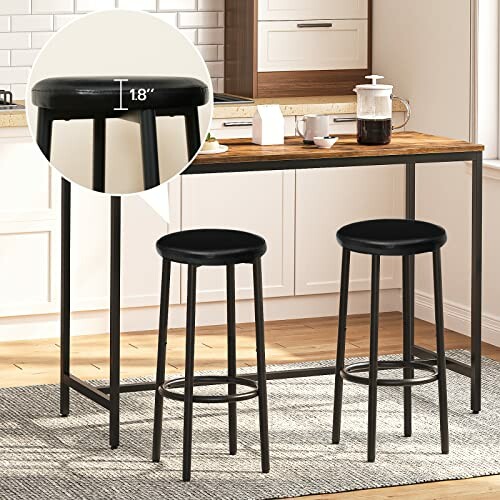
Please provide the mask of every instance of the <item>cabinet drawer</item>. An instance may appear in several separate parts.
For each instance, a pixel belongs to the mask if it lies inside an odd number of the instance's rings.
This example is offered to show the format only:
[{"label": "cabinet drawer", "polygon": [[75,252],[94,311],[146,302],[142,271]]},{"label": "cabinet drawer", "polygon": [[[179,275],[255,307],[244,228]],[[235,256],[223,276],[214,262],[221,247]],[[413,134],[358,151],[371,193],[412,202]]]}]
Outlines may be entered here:
[{"label": "cabinet drawer", "polygon": [[319,19],[323,18],[330,19],[356,19],[368,17],[368,0],[259,0],[258,11],[258,20],[300,20]]},{"label": "cabinet drawer", "polygon": [[[229,118],[227,119],[213,119],[211,125],[211,132],[215,137],[220,139],[239,138],[252,138],[252,118]],[[295,117],[291,116],[285,116],[285,136],[291,136],[295,134]]]},{"label": "cabinet drawer", "polygon": [[312,23],[292,21],[263,21],[258,23],[258,72],[285,71],[359,69],[367,68],[368,62],[368,24],[367,20],[341,20],[333,21],[323,20]]}]

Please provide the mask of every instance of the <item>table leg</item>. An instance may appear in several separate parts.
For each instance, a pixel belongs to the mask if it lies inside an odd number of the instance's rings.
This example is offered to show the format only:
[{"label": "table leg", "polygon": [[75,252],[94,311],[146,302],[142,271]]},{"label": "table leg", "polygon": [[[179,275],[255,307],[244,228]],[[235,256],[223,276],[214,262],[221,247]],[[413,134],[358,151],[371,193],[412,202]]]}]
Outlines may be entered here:
[{"label": "table leg", "polygon": [[70,270],[71,213],[71,183],[62,177],[61,188],[61,276],[60,331],[60,414],[66,417],[69,413],[69,397],[70,387],[67,382],[70,375]]},{"label": "table leg", "polygon": [[109,407],[110,413],[110,445],[112,449],[117,448],[119,444],[119,423],[120,381],[120,279],[121,257],[121,199],[118,195],[111,197],[111,243],[110,286],[110,388],[109,393],[110,403]]},{"label": "table leg", "polygon": [[[409,256],[403,259],[403,311],[404,331],[403,333],[405,349],[405,361],[413,361],[414,357],[414,319],[415,315],[414,306],[415,285],[414,281],[415,273],[415,256]],[[415,204],[415,162],[406,163],[405,180],[405,211],[406,219],[414,220],[416,211]],[[412,408],[412,387],[404,387],[404,407],[405,411],[404,436],[411,436],[412,432],[411,418]],[[414,370],[410,368],[405,370],[405,377],[414,378]],[[409,350],[409,359],[406,359]]]},{"label": "table leg", "polygon": [[482,291],[482,153],[478,153],[472,164],[472,248],[471,283],[471,364],[472,368],[471,387],[471,410],[475,413],[479,413],[481,406],[481,313]]}]

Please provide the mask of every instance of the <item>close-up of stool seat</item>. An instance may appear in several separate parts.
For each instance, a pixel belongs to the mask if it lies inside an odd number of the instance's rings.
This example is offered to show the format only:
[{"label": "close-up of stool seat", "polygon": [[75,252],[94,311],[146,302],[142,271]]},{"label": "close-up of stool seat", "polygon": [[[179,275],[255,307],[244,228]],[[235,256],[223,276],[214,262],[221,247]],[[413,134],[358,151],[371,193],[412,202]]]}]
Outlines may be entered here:
[{"label": "close-up of stool seat", "polygon": [[195,78],[166,76],[111,76],[107,77],[52,77],[41,80],[32,87],[31,94],[33,104],[38,107],[37,130],[37,143],[50,162],[53,122],[59,120],[72,120],[93,119],[93,157],[92,190],[105,192],[106,176],[105,162],[106,152],[106,119],[119,118],[139,123],[140,129],[143,169],[144,189],[149,189],[160,184],[157,129],[156,118],[164,116],[183,116],[185,120],[185,130],[187,145],[188,160],[193,158],[201,145],[200,129],[198,108],[208,103],[210,95],[208,87],[205,83]]},{"label": "close-up of stool seat", "polygon": [[[404,219],[380,219],[356,222],[343,227],[337,231],[337,240],[343,249],[336,363],[332,444],[340,443],[341,418],[344,380],[368,386],[368,462],[375,461],[377,397],[377,386],[404,387],[404,436],[412,436],[412,413],[411,387],[438,381],[441,442],[441,452],[446,455],[449,451],[448,421],[444,335],[441,259],[440,249],[447,241],[446,231],[440,226],[423,221]],[[372,255],[371,281],[370,348],[369,362],[345,364],[346,334],[350,259],[351,252]],[[380,256],[401,256],[403,261],[402,271],[403,285],[403,360],[378,360],[380,279]],[[410,296],[415,255],[428,252],[433,254],[434,301],[436,332],[436,368],[431,363],[414,360],[414,311]],[[399,369],[403,368],[403,378],[378,378],[378,371]],[[415,369],[426,374],[415,377]],[[359,374],[368,372],[368,377]]]},{"label": "close-up of stool seat", "polygon": [[[193,403],[227,403],[229,413],[229,454],[234,455],[237,451],[237,427],[236,402],[257,397],[259,404],[259,419],[261,450],[261,470],[265,473],[270,471],[264,328],[263,297],[261,259],[267,248],[265,240],[260,236],[243,231],[226,229],[194,229],[167,234],[157,241],[157,250],[163,260],[160,308],[153,443],[153,461],[158,462],[160,458],[164,398],[184,402],[183,461],[183,481],[190,481],[191,474]],[[227,320],[227,375],[194,376],[196,284],[197,270],[201,266],[226,266]],[[236,264],[252,264],[253,274],[257,364],[257,380],[237,376],[236,367],[236,304],[235,269]],[[170,279],[172,262],[188,265],[186,337],[185,377],[165,381],[165,370],[167,363],[167,337]],[[193,388],[199,385],[228,385],[227,395],[194,395]],[[183,395],[173,389],[184,389]],[[238,387],[245,388],[238,391]]]}]

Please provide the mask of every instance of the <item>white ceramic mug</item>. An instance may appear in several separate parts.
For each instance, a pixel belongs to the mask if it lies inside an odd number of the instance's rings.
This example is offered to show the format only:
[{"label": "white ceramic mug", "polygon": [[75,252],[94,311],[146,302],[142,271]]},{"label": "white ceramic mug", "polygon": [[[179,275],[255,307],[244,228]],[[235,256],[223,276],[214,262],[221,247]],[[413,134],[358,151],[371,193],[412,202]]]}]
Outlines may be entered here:
[{"label": "white ceramic mug", "polygon": [[[296,132],[304,139],[304,143],[309,144],[314,144],[314,137],[325,137],[329,135],[329,119],[328,115],[319,115],[309,114],[296,121]],[[300,130],[299,124],[304,121],[304,131]]]}]

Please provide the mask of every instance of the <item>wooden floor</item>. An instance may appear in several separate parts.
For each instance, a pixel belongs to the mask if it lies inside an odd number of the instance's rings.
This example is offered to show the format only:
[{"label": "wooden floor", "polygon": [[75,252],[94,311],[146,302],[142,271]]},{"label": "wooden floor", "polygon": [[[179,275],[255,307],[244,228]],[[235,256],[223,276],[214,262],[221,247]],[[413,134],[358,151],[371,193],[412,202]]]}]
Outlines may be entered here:
[{"label": "wooden floor", "polygon": [[[268,364],[333,359],[335,355],[337,322],[335,318],[292,320],[266,323],[266,355]],[[57,383],[59,375],[59,348],[57,339],[0,343],[0,386],[7,387],[38,384]],[[452,499],[500,499],[500,475],[491,477],[369,490],[331,495],[311,496],[306,498],[323,500],[408,498],[423,500]],[[83,379],[106,378],[109,369],[108,358],[108,335],[75,336],[72,340],[72,372]],[[156,352],[156,332],[122,333],[122,378],[154,375]],[[197,328],[196,345],[196,369],[226,368],[226,334],[223,326]],[[365,316],[352,316],[349,318],[346,356],[367,356],[369,347],[369,319]],[[380,354],[400,353],[402,349],[401,338],[401,318],[399,313],[389,313],[381,315],[380,328]],[[254,324],[238,324],[237,331],[238,361],[239,365],[255,366]],[[183,329],[169,330],[167,372],[173,374],[183,369],[184,343]],[[432,325],[418,320],[415,327],[417,344],[434,349],[434,330]],[[469,348],[469,338],[447,330],[446,335],[446,349]],[[500,348],[483,343],[483,354],[500,361]]]}]

